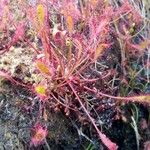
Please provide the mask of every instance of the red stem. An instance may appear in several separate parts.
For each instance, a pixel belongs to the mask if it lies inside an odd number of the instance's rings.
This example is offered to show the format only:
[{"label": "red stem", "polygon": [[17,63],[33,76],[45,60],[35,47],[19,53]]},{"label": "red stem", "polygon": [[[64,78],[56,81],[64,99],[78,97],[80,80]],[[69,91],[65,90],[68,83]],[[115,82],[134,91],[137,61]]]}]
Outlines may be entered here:
[{"label": "red stem", "polygon": [[89,113],[83,104],[77,93],[70,82],[68,82],[68,84],[72,90],[76,97],[78,101],[82,107],[84,111],[92,123],[96,130],[101,140],[106,147],[110,150],[117,150],[117,148],[118,146],[114,143],[108,138],[107,138],[105,134],[101,133],[101,132],[96,125],[95,120],[91,117]]},{"label": "red stem", "polygon": [[91,92],[96,94],[96,96],[100,97],[98,96],[102,96],[114,99],[118,100],[131,101],[136,101],[141,102],[139,101],[144,102],[150,102],[150,95],[149,94],[136,96],[125,97],[115,96],[110,95],[100,92],[95,89],[91,89],[85,86],[84,85],[84,89],[85,89]]}]

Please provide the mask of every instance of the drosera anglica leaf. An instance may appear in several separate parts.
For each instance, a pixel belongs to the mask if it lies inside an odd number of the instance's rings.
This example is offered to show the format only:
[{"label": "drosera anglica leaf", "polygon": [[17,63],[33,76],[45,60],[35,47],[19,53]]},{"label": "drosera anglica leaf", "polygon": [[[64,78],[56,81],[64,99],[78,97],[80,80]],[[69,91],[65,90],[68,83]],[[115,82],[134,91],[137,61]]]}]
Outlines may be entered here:
[{"label": "drosera anglica leaf", "polygon": [[38,70],[42,73],[46,74],[47,75],[51,75],[49,68],[42,62],[41,61],[37,61],[36,63]]},{"label": "drosera anglica leaf", "polygon": [[69,15],[69,17],[68,15],[66,19],[67,23],[68,30],[71,34],[73,30],[73,23],[74,25],[72,16]]},{"label": "drosera anglica leaf", "polygon": [[98,45],[98,46],[95,51],[94,58],[95,61],[102,53],[105,48],[109,47],[109,45],[107,44],[102,44]]},{"label": "drosera anglica leaf", "polygon": [[42,96],[46,96],[46,90],[45,86],[41,85],[39,85],[35,87],[35,91],[38,95]]},{"label": "drosera anglica leaf", "polygon": [[44,22],[45,15],[44,6],[41,4],[40,3],[37,7],[37,16],[39,24],[42,25]]},{"label": "drosera anglica leaf", "polygon": [[141,49],[145,49],[146,48],[150,45],[150,41],[148,40],[144,40],[146,41],[141,42],[139,46],[140,46]]},{"label": "drosera anglica leaf", "polygon": [[133,96],[133,101],[144,102],[150,103],[150,95],[143,95],[139,96]]},{"label": "drosera anglica leaf", "polygon": [[95,8],[96,4],[97,6],[98,0],[90,0],[90,2]]},{"label": "drosera anglica leaf", "polygon": [[80,58],[83,50],[81,42],[79,40],[75,39],[73,42],[77,49],[78,49],[77,56],[78,60]]},{"label": "drosera anglica leaf", "polygon": [[128,42],[128,45],[131,47],[140,51],[142,51],[150,46],[150,40],[145,40],[143,41],[138,44],[133,44]]},{"label": "drosera anglica leaf", "polygon": [[47,129],[43,127],[39,124],[38,123],[35,127],[35,133],[31,140],[31,144],[35,145],[33,146],[37,146],[40,145],[43,141],[44,143],[44,140],[46,137],[48,133]]}]

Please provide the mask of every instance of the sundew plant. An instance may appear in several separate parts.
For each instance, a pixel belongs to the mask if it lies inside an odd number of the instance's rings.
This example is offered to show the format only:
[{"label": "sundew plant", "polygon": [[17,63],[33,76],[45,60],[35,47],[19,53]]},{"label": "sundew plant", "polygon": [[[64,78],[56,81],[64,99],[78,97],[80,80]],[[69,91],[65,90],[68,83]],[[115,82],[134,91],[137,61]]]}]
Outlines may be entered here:
[{"label": "sundew plant", "polygon": [[[124,1],[102,0],[39,0],[31,1],[16,0],[17,4],[18,16],[15,16],[15,8],[10,8],[11,0],[1,0],[0,17],[0,32],[9,37],[5,43],[1,46],[0,51],[1,57],[10,51],[13,46],[21,42],[26,44],[29,48],[33,50],[34,56],[32,62],[34,65],[34,83],[29,81],[28,82],[17,80],[8,70],[0,69],[0,76],[1,76],[10,80],[14,83],[27,88],[38,97],[40,103],[39,112],[35,126],[35,133],[31,140],[31,144],[35,146],[43,143],[49,131],[39,123],[42,117],[46,123],[47,120],[46,113],[45,114],[47,106],[56,111],[62,111],[65,115],[71,117],[73,113],[81,123],[87,122],[92,125],[97,134],[97,138],[110,150],[115,150],[118,148],[117,144],[108,138],[101,130],[97,114],[98,115],[102,100],[111,100],[115,103],[121,102],[128,103],[126,102],[150,103],[150,95],[142,93],[135,93],[132,95],[126,95],[123,97],[119,94],[119,90],[116,85],[114,76],[118,78],[122,77],[123,81],[127,84],[128,71],[128,67],[130,59],[137,59],[144,56],[148,59],[145,63],[144,70],[148,69],[149,63],[149,55],[146,54],[150,43],[149,39],[141,35],[142,28],[146,23],[144,17],[137,4],[129,0]],[[114,66],[109,64],[110,68],[105,65],[105,58],[108,52],[113,53],[117,51],[119,57],[118,61]],[[85,97],[90,96],[96,99],[90,101]],[[146,82],[149,82],[149,75],[146,73]],[[118,64],[119,69],[114,70]],[[112,56],[110,59],[113,60]]]}]

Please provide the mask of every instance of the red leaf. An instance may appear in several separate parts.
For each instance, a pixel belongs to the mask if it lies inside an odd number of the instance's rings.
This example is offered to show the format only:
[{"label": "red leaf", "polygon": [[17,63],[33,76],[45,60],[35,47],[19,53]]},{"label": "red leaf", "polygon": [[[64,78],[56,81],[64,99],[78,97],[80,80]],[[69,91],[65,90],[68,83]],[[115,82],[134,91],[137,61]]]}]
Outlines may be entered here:
[{"label": "red leaf", "polygon": [[108,138],[107,138],[105,134],[103,134],[99,131],[98,133],[100,137],[101,140],[106,147],[110,150],[117,150],[118,148],[118,146],[114,143]]},{"label": "red leaf", "polygon": [[39,146],[37,145],[41,144],[41,142],[43,142],[46,137],[48,133],[47,129],[43,128],[39,123],[38,125],[36,125],[35,129],[35,133],[31,140],[31,141],[34,146]]}]

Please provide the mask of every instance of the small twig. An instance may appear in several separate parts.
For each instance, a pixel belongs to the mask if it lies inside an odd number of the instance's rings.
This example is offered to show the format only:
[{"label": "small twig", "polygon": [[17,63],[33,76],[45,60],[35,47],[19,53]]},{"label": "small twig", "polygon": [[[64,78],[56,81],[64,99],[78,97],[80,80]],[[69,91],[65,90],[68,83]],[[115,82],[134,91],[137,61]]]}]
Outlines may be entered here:
[{"label": "small twig", "polygon": [[131,116],[132,123],[130,124],[134,130],[136,138],[137,148],[137,150],[139,150],[139,134],[136,122],[133,116]]},{"label": "small twig", "polygon": [[51,149],[48,143],[46,137],[44,141],[46,145],[48,150],[52,150]]}]

